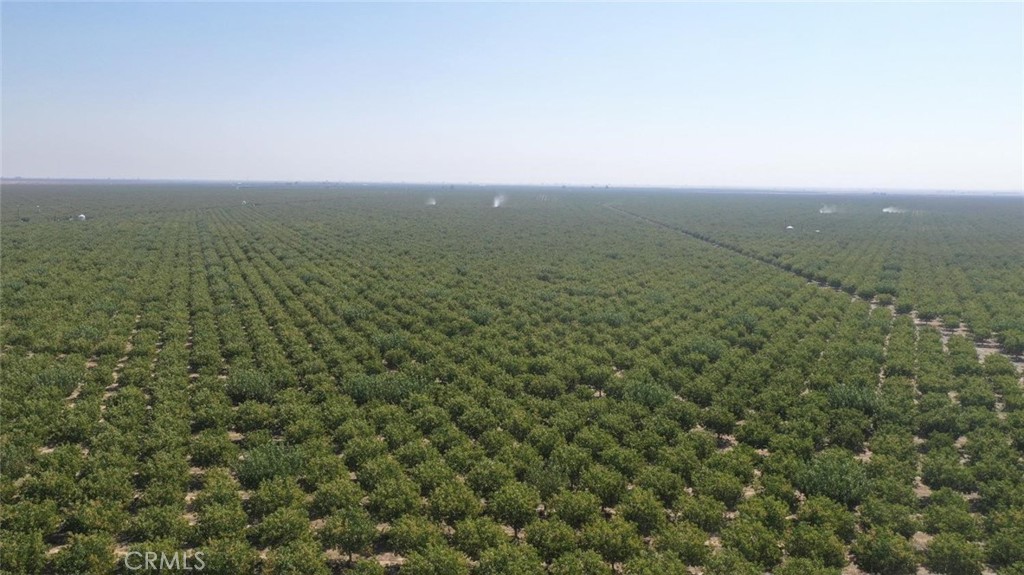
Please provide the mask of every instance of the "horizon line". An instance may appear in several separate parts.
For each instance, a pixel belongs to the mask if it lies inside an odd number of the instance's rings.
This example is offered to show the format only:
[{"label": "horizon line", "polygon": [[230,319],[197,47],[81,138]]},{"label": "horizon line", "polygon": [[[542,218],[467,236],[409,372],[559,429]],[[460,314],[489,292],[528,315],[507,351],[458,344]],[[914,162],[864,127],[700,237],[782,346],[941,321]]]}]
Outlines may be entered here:
[{"label": "horizon line", "polygon": [[1024,189],[968,189],[859,187],[813,186],[762,186],[708,185],[623,184],[573,183],[520,183],[457,181],[409,181],[302,179],[241,179],[209,178],[176,178],[80,177],[0,176],[0,183],[159,183],[197,184],[201,183],[233,185],[285,184],[289,185],[306,184],[353,186],[442,186],[479,187],[513,187],[593,189],[702,191],[738,191],[761,192],[812,193],[877,193],[953,195],[1024,195]]}]

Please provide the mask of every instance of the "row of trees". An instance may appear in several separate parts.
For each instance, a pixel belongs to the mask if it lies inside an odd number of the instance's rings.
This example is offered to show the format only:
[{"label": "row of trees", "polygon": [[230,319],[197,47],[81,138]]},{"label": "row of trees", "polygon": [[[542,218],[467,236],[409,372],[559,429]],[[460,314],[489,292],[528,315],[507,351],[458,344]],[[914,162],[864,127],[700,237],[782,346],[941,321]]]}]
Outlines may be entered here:
[{"label": "row of trees", "polygon": [[[822,283],[886,303],[894,300],[901,311],[916,310],[924,320],[939,319],[954,330],[963,321],[980,340],[995,336],[1010,353],[1024,354],[1024,299],[1016,285],[1024,267],[1016,246],[1023,233],[1019,198],[868,197],[860,196],[807,197],[695,196],[643,200],[628,203],[629,209],[781,266]],[[823,203],[836,209],[827,213],[818,213]],[[883,213],[883,207],[897,207],[898,213]]]},{"label": "row of trees", "polygon": [[[647,224],[628,222],[586,198],[482,212],[470,198],[456,198],[447,212],[403,204],[405,197],[344,197],[310,204],[147,212],[144,198],[129,215],[158,238],[116,246],[137,268],[104,332],[85,353],[59,356],[51,345],[5,340],[3,401],[5,458],[0,568],[13,572],[109,572],[125,550],[203,550],[211,572],[324,573],[332,569],[376,574],[385,552],[401,556],[406,573],[653,573],[700,565],[708,573],[837,573],[849,559],[870,573],[911,573],[921,564],[939,573],[975,573],[987,564],[1005,573],[1020,568],[1022,397],[1013,366],[998,354],[979,364],[969,339],[952,338],[945,349],[938,333],[777,270]],[[913,550],[909,539],[920,531],[931,537],[925,552]],[[46,244],[42,233],[27,227],[16,232]],[[20,263],[4,279],[32,273]]]}]

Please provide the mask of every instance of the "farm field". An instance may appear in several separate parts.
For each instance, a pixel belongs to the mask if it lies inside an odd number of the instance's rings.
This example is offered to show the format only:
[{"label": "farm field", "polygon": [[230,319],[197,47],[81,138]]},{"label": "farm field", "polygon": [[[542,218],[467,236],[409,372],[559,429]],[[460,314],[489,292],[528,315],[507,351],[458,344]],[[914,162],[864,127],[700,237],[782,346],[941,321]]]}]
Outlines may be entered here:
[{"label": "farm field", "polygon": [[1024,350],[1024,209],[1020,198],[708,193],[550,188],[90,182],[4,184],[0,214],[0,370],[0,573],[130,573],[125,557],[153,551],[203,562],[202,573],[459,575],[580,574],[1024,574],[1024,397],[1020,355]]},{"label": "farm field", "polygon": [[[897,299],[900,312],[914,311],[925,321],[937,320],[951,330],[967,328],[980,343],[993,338],[1017,355],[1024,352],[1024,293],[1021,289],[1020,244],[1024,234],[1024,206],[1019,197],[873,196],[756,196],[748,194],[743,201],[727,202],[705,194],[664,201],[647,201],[633,210],[637,215],[648,216],[781,266],[816,281],[840,288],[868,299],[878,297],[887,304]],[[630,202],[621,202],[622,207],[629,209]]]}]

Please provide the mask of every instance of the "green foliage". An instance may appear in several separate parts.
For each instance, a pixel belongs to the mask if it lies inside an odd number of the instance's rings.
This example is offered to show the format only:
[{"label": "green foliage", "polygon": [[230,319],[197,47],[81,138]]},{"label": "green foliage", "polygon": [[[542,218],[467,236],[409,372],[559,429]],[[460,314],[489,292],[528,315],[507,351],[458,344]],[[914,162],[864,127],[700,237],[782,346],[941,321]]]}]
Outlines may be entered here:
[{"label": "green foliage", "polygon": [[230,503],[213,503],[203,508],[198,517],[196,530],[198,540],[206,542],[221,538],[226,538],[243,533],[248,523],[248,518],[240,502],[235,501]]},{"label": "green foliage", "polygon": [[982,570],[983,550],[978,546],[965,539],[962,535],[955,533],[940,533],[929,542],[927,547],[925,563],[932,571],[946,575],[980,575]]},{"label": "green foliage", "polygon": [[473,558],[479,558],[484,551],[498,546],[507,541],[507,537],[499,524],[487,517],[475,517],[457,522],[454,526],[454,533],[452,537],[452,542],[455,548]]},{"label": "green foliage", "polygon": [[767,527],[777,534],[781,534],[786,529],[788,522],[789,509],[787,505],[774,497],[760,495],[756,495],[737,505],[738,517],[742,519],[756,521]]},{"label": "green foliage", "polygon": [[988,552],[988,559],[991,564],[1001,567],[1008,567],[1014,564],[1024,564],[1024,525],[1017,524],[998,527],[989,539]]},{"label": "green foliage", "polygon": [[581,536],[582,542],[585,547],[598,553],[608,561],[612,563],[618,563],[623,562],[639,554],[643,546],[643,542],[635,526],[619,517],[615,517],[610,520],[593,522],[584,527]]},{"label": "green foliage", "polygon": [[708,559],[710,555],[710,548],[707,544],[708,537],[707,533],[695,525],[687,522],[674,524],[663,530],[654,540],[654,546],[659,551],[671,554],[681,560],[688,565],[703,565]]},{"label": "green foliage", "polygon": [[488,507],[493,517],[517,531],[531,521],[537,514],[537,508],[540,503],[540,497],[536,490],[524,484],[517,482],[513,482],[499,489],[488,503]]},{"label": "green foliage", "polygon": [[600,501],[596,495],[586,491],[571,491],[565,490],[556,495],[546,507],[548,513],[577,529],[599,517],[601,510]]},{"label": "green foliage", "polygon": [[612,568],[604,560],[601,555],[592,550],[577,550],[563,555],[551,563],[548,570],[551,575],[609,575],[613,573]]},{"label": "green foliage", "polygon": [[420,388],[422,384],[415,379],[407,375],[389,373],[376,375],[356,375],[345,378],[341,384],[341,390],[361,404],[365,404],[372,401],[381,401],[389,403],[398,403]]},{"label": "green foliage", "polygon": [[660,575],[666,573],[681,573],[686,571],[686,564],[680,560],[673,557],[651,553],[645,553],[631,560],[624,565],[623,572],[628,575]]},{"label": "green foliage", "polygon": [[867,498],[860,508],[862,522],[873,527],[882,527],[908,537],[921,528],[920,522],[915,518],[914,508],[896,503],[890,503],[872,495]]},{"label": "green foliage", "polygon": [[253,370],[242,370],[231,374],[226,385],[226,392],[235,402],[240,403],[246,401],[252,401],[267,402],[271,401],[278,386],[274,377],[270,374]]},{"label": "green foliage", "polygon": [[407,554],[412,551],[421,551],[431,546],[439,546],[445,544],[444,534],[438,525],[424,517],[407,515],[395,520],[387,534],[388,541],[393,548],[400,553]]},{"label": "green foliage", "polygon": [[957,533],[967,538],[974,539],[980,535],[980,527],[977,520],[970,512],[968,503],[959,494],[947,488],[932,493],[928,506],[925,508],[923,521],[925,529],[928,533]]},{"label": "green foliage", "polygon": [[829,567],[840,568],[846,564],[845,549],[843,543],[835,534],[824,528],[802,523],[794,526],[788,535],[785,547],[788,554],[794,557],[806,558]]},{"label": "green foliage", "polygon": [[353,554],[366,552],[375,540],[377,535],[376,526],[368,514],[362,509],[358,507],[345,507],[334,511],[328,516],[322,528],[319,532],[319,537],[326,548],[333,548],[349,556],[350,562]]},{"label": "green foliage", "polygon": [[400,479],[389,479],[376,486],[369,496],[369,506],[371,511],[384,520],[392,520],[406,514],[418,512],[421,506],[418,487],[408,479],[402,478]]},{"label": "green foliage", "polygon": [[743,482],[731,474],[705,468],[695,473],[693,481],[693,488],[696,494],[711,497],[723,503],[729,508],[734,508],[742,496],[743,492]]},{"label": "green foliage", "polygon": [[309,532],[309,518],[305,510],[294,507],[282,507],[269,514],[259,523],[253,527],[253,536],[260,547],[278,546],[295,541],[307,536]]},{"label": "green foliage", "polygon": [[637,487],[628,492],[616,510],[627,520],[637,526],[642,535],[648,536],[660,530],[666,523],[666,515],[659,499],[650,491]]},{"label": "green foliage", "polygon": [[622,474],[615,470],[602,465],[594,465],[587,469],[581,476],[580,485],[583,489],[596,495],[604,506],[614,506],[626,491],[626,482]]},{"label": "green foliage", "polygon": [[725,504],[715,498],[700,495],[694,496],[684,493],[677,500],[674,507],[680,518],[696,525],[706,532],[719,532],[724,525],[726,509]]},{"label": "green foliage", "polygon": [[295,450],[287,446],[276,444],[267,444],[250,450],[242,454],[242,458],[236,464],[236,472],[239,480],[244,487],[255,488],[264,480],[293,474],[301,463],[301,459]]},{"label": "green foliage", "polygon": [[311,510],[314,516],[319,517],[328,515],[337,510],[358,506],[364,494],[358,484],[346,478],[340,478],[321,485],[313,495]]},{"label": "green foliage", "polygon": [[824,496],[851,507],[859,503],[867,493],[868,487],[867,475],[862,465],[846,451],[837,449],[830,449],[817,454],[813,459],[796,478],[796,485],[809,496]]},{"label": "green foliage", "polygon": [[211,540],[202,545],[203,559],[205,564],[203,572],[215,575],[230,575],[240,573],[249,573],[255,571],[258,558],[256,550],[251,547],[249,543],[242,538],[237,533],[223,538]]},{"label": "green foliage", "polygon": [[133,518],[128,531],[132,540],[141,541],[164,539],[180,542],[187,540],[191,534],[191,530],[187,522],[183,517],[184,509],[179,505],[157,505],[140,509]]},{"label": "green foliage", "polygon": [[2,543],[0,543],[0,566],[5,572],[16,573],[35,573],[42,572],[46,561],[47,546],[44,544],[42,531],[12,531],[4,530],[2,534]]},{"label": "green foliage", "polygon": [[195,437],[190,445],[192,461],[194,465],[208,467],[229,465],[237,459],[238,448],[229,438],[226,433],[216,430],[209,429],[201,432]]},{"label": "green foliage", "polygon": [[778,535],[774,533],[767,527],[757,521],[746,519],[739,519],[729,523],[722,532],[722,542],[724,546],[739,551],[744,558],[768,571],[782,560],[782,550],[779,546],[779,540]]},{"label": "green foliage", "polygon": [[423,550],[411,553],[402,568],[403,575],[469,575],[469,567],[466,557],[457,551],[445,546],[438,546],[434,545]]},{"label": "green foliage", "polygon": [[541,557],[547,562],[551,561],[577,547],[577,534],[570,525],[557,519],[537,520],[526,527],[526,541],[539,552]]},{"label": "green foliage", "polygon": [[486,551],[482,554],[478,566],[474,571],[474,575],[540,575],[545,572],[542,561],[536,550],[527,545],[519,545],[505,544]]},{"label": "green foliage", "polygon": [[764,572],[759,566],[748,560],[738,551],[734,549],[724,549],[712,555],[706,564],[704,573],[711,575],[760,575]]},{"label": "green foliage", "polygon": [[[873,573],[1022,571],[1024,397],[1013,362],[997,352],[979,363],[974,345],[993,337],[1009,349],[1024,331],[1017,238],[1024,233],[1015,202],[1002,198],[844,197],[841,214],[818,214],[820,197],[546,191],[549,202],[515,190],[514,210],[482,210],[479,190],[449,190],[435,208],[425,210],[416,189],[337,188],[329,194],[301,185],[190,185],[144,193],[134,185],[4,185],[3,202],[57,206],[78,202],[103,215],[84,224],[33,217],[26,223],[0,210],[3,261],[0,342],[0,566],[12,573],[116,572],[118,540],[134,549],[205,549],[208,573],[383,572],[374,561],[329,565],[323,550],[352,557],[394,551],[410,559],[400,572],[595,573],[675,573],[702,563],[706,575],[757,573],[834,574],[848,556]],[[913,553],[907,539],[920,530],[935,535],[925,551]],[[940,319],[944,331],[967,324],[967,338],[914,322]],[[913,210],[901,217],[880,212],[897,201]],[[933,493],[918,498],[917,475]]]},{"label": "green foliage", "polygon": [[798,522],[822,528],[824,531],[833,533],[848,543],[855,535],[855,523],[854,516],[843,506],[825,497],[819,496],[812,496],[805,500],[797,512],[796,518]]},{"label": "green foliage", "polygon": [[916,571],[916,558],[907,540],[899,535],[884,529],[875,529],[858,535],[851,547],[851,552],[854,556],[856,564],[866,572],[877,575],[910,575]]},{"label": "green foliage", "polygon": [[299,539],[278,547],[269,553],[261,571],[264,575],[326,575],[330,573],[324,556],[319,546],[314,542],[308,539]]},{"label": "green foliage", "polygon": [[363,559],[355,562],[350,569],[345,572],[352,575],[385,575],[386,571],[384,567],[374,559]]},{"label": "green foliage", "polygon": [[775,575],[837,575],[840,573],[839,569],[832,567],[827,567],[810,559],[802,558],[788,558],[772,572]]},{"label": "green foliage", "polygon": [[259,519],[279,509],[286,507],[303,507],[305,503],[305,494],[295,479],[291,477],[275,477],[263,481],[246,502],[246,506],[251,516],[255,519]]},{"label": "green foliage", "polygon": [[429,504],[431,517],[444,521],[449,524],[453,524],[458,520],[477,515],[481,512],[482,506],[479,499],[471,489],[459,481],[451,481],[439,485],[432,493]]},{"label": "green foliage", "polygon": [[115,543],[112,537],[106,534],[76,534],[71,537],[67,545],[52,557],[51,564],[53,572],[59,575],[107,575],[113,571],[115,564],[115,558],[113,551]]}]

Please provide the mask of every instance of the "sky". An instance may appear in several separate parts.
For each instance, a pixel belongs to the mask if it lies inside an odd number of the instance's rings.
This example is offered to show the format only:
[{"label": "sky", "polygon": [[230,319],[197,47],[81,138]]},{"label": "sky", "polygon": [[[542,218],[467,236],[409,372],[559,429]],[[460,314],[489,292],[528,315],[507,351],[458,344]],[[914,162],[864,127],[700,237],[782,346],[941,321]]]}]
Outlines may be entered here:
[{"label": "sky", "polygon": [[2,176],[7,177],[353,181],[662,186],[1024,191],[1024,6],[1020,3],[749,3],[601,4],[97,3],[51,4],[2,3]]}]

